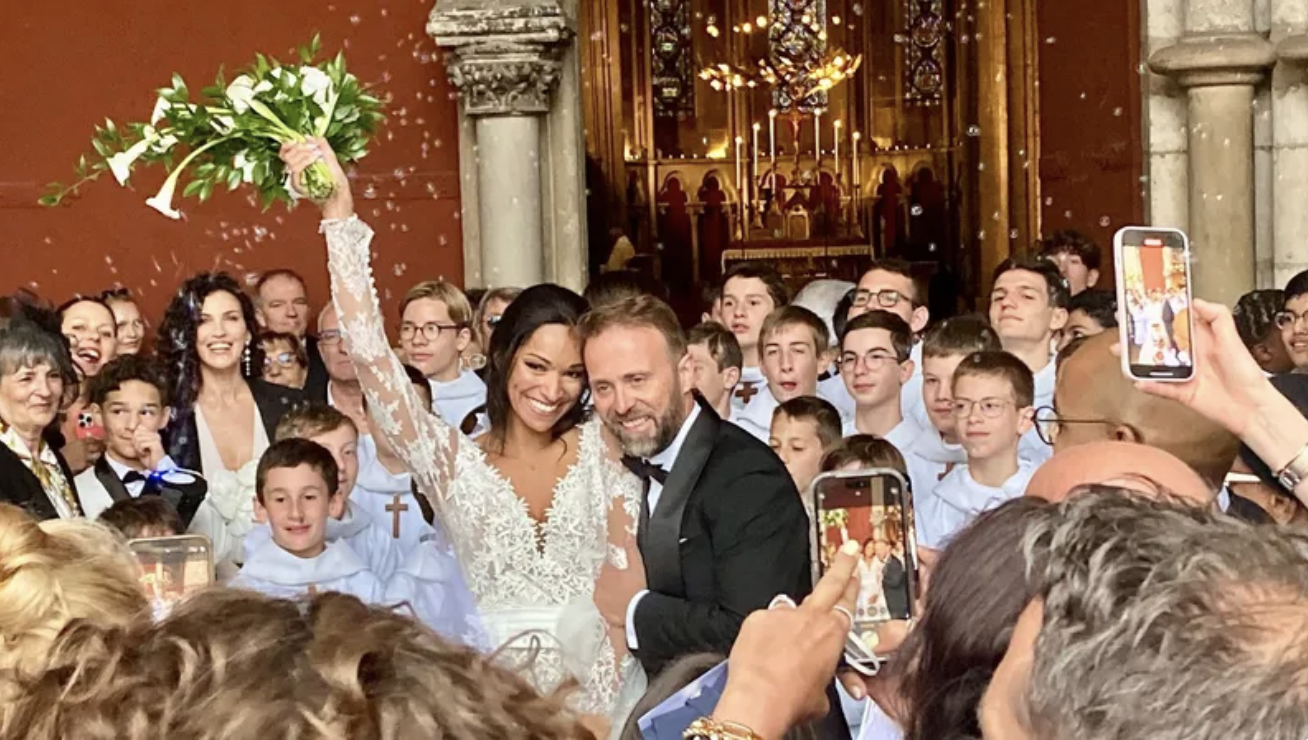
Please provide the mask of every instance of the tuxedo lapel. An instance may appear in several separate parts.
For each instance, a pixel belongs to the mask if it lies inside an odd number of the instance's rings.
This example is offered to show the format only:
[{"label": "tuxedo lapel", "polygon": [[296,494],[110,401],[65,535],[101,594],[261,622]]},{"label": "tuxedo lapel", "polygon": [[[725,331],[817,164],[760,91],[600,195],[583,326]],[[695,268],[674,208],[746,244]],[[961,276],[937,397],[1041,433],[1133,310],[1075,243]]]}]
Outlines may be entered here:
[{"label": "tuxedo lapel", "polygon": [[108,493],[112,501],[117,502],[132,498],[129,492],[108,463],[104,455],[94,464],[94,474],[96,478]]},{"label": "tuxedo lapel", "polygon": [[686,437],[672,466],[656,506],[649,514],[648,532],[644,539],[644,556],[648,586],[651,590],[671,595],[681,594],[684,590],[681,568],[680,537],[686,507],[703,470],[712,452],[721,421],[712,410],[701,403],[701,413]]}]

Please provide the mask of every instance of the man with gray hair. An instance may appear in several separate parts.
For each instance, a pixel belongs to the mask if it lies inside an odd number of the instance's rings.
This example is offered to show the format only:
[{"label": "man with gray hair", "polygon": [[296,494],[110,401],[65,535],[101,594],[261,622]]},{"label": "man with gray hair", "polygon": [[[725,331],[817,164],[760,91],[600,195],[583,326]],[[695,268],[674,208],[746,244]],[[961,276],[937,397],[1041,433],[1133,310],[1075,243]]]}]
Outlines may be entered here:
[{"label": "man with gray hair", "polygon": [[1061,505],[1063,516],[1028,530],[1026,548],[1038,594],[1018,620],[1008,649],[980,705],[980,723],[987,740],[1227,740],[1233,738],[1308,739],[1308,553],[1308,537],[1287,531],[1264,529],[1181,503],[1145,500],[1114,488],[1086,487]]}]

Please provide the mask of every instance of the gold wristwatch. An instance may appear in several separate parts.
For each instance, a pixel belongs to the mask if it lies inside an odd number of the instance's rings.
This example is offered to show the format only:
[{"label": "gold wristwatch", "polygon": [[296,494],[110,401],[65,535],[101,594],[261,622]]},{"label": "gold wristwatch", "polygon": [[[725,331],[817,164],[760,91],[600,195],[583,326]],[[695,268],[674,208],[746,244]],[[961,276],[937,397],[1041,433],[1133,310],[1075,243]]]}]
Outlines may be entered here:
[{"label": "gold wristwatch", "polygon": [[721,721],[706,717],[694,721],[683,734],[683,740],[764,740],[751,729],[738,723]]}]

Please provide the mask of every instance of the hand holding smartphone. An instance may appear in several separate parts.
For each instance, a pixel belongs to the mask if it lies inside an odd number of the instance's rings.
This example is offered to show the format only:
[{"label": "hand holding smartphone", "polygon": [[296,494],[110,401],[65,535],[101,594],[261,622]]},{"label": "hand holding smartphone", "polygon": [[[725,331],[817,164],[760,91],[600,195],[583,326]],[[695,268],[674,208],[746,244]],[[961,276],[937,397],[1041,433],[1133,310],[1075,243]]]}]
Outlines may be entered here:
[{"label": "hand holding smartphone", "polygon": [[1127,378],[1168,382],[1185,382],[1194,377],[1194,355],[1191,343],[1192,324],[1190,308],[1193,302],[1189,245],[1185,234],[1179,230],[1142,227],[1124,227],[1114,236],[1114,251],[1122,369]]}]

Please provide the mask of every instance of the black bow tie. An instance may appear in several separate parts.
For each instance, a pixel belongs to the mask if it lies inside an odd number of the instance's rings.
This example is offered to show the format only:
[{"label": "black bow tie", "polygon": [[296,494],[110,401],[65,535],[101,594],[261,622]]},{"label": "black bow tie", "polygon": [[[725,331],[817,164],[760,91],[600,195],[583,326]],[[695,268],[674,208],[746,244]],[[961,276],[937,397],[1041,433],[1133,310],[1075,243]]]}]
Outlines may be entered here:
[{"label": "black bow tie", "polygon": [[124,484],[139,483],[137,482],[144,483],[148,481],[148,478],[140,472],[133,470],[129,470],[124,476],[122,480]]},{"label": "black bow tie", "polygon": [[669,474],[665,469],[642,458],[629,455],[624,455],[621,460],[624,466],[647,483],[651,481],[656,481],[661,485],[665,485]]}]

